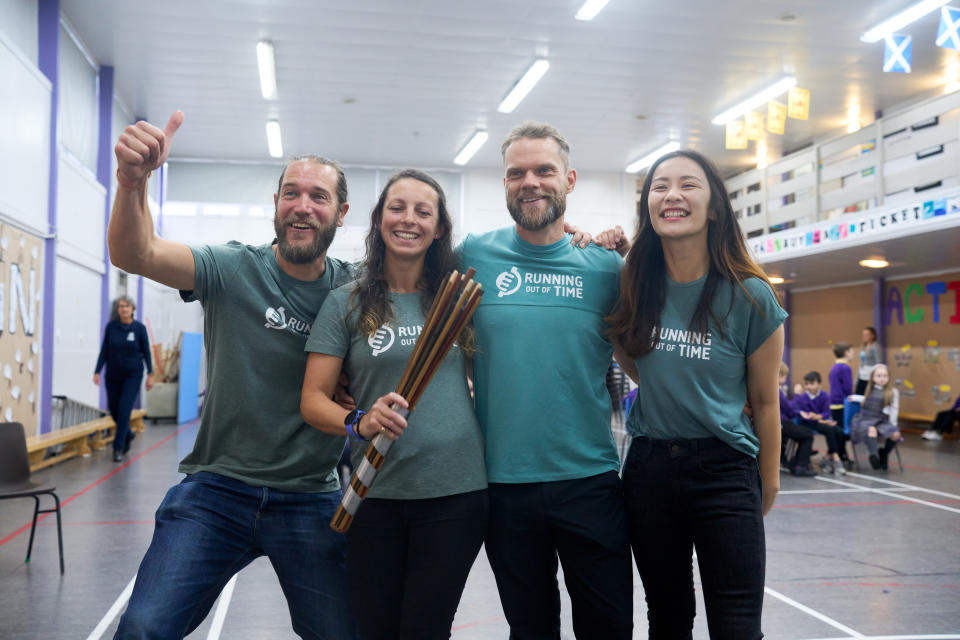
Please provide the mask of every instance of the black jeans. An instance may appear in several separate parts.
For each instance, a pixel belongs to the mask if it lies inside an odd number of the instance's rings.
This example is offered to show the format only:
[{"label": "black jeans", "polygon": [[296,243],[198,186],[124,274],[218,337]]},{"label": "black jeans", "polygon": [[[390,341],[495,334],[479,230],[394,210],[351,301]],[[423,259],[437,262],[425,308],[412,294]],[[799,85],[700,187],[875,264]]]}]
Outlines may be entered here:
[{"label": "black jeans", "polygon": [[116,424],[113,446],[114,451],[123,452],[131,432],[130,427],[130,415],[135,401],[139,393],[143,375],[115,379],[108,376],[105,379],[109,411]]},{"label": "black jeans", "polygon": [[633,552],[646,595],[650,640],[690,640],[695,613],[692,554],[696,547],[711,640],[754,640],[764,637],[760,630],[765,568],[765,543],[761,504],[761,484],[757,461],[715,438],[658,440],[634,438],[624,468],[625,501]]},{"label": "black jeans", "polygon": [[470,570],[482,544],[488,521],[488,498],[486,489],[457,495],[418,500],[402,500],[367,498],[360,507],[347,535],[347,592],[351,614],[357,624],[361,640],[428,640],[449,638],[453,620]]},{"label": "black jeans", "polygon": [[510,640],[552,640],[560,638],[560,598],[557,580],[558,558],[563,567],[565,582],[571,599],[574,634],[579,639],[629,640],[632,634],[633,598],[630,553],[623,505],[621,480],[615,471],[574,480],[517,484],[489,484],[491,514],[486,549],[496,580],[502,605],[511,630]]},{"label": "black jeans", "polygon": [[945,411],[938,412],[932,425],[932,430],[942,433],[951,433],[954,421],[960,419],[960,411],[947,410]]},{"label": "black jeans", "polygon": [[781,421],[782,435],[784,439],[788,438],[797,442],[797,449],[793,458],[787,462],[791,468],[802,467],[808,467],[810,464],[810,459],[814,434],[809,428],[798,425],[791,421]]}]

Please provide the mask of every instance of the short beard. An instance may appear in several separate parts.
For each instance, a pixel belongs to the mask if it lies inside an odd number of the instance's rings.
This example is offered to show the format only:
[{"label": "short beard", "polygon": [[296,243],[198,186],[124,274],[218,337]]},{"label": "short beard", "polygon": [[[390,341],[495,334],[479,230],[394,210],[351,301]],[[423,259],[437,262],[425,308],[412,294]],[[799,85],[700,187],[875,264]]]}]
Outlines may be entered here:
[{"label": "short beard", "polygon": [[508,199],[507,204],[510,215],[521,228],[531,232],[540,231],[556,221],[564,215],[566,204],[566,193],[544,193],[548,200],[546,208],[541,217],[533,218],[524,216],[521,201],[524,196],[520,194],[512,200]]},{"label": "short beard", "polygon": [[286,239],[286,229],[294,223],[302,221],[292,216],[282,223],[275,214],[274,224],[277,241],[278,253],[284,260],[292,264],[310,264],[324,255],[335,237],[337,226],[335,220],[325,227],[318,227],[313,242],[305,246],[293,246]]}]

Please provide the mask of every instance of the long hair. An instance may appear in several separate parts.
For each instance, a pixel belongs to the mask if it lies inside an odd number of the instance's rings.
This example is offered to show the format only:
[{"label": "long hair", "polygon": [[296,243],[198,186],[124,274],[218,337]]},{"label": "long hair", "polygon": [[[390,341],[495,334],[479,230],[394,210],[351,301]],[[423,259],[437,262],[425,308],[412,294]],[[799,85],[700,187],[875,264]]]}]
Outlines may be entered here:
[{"label": "long hair", "polygon": [[877,364],[871,372],[870,378],[866,387],[864,398],[868,398],[871,394],[874,388],[873,375],[881,367],[887,370],[888,374],[888,381],[883,390],[883,397],[884,407],[888,406],[892,403],[894,391],[894,385],[893,385],[889,375],[889,370],[886,365],[881,363],[882,364]]},{"label": "long hair", "polygon": [[865,349],[871,344],[876,343],[878,336],[877,330],[871,326],[866,326],[863,330],[871,332],[872,339],[870,343],[862,342],[861,348]]},{"label": "long hair", "polygon": [[136,303],[130,296],[122,295],[113,300],[111,307],[110,317],[111,321],[119,318],[118,308],[120,303],[124,302],[130,305],[135,314],[136,308]]},{"label": "long hair", "polygon": [[608,335],[619,340],[627,354],[634,358],[639,358],[654,349],[660,338],[653,333],[659,325],[666,298],[666,267],[662,244],[651,223],[648,199],[655,173],[660,164],[672,158],[687,158],[698,164],[705,173],[710,191],[708,211],[713,214],[707,223],[707,244],[709,255],[709,268],[705,284],[689,326],[691,330],[706,333],[710,328],[711,319],[718,335],[723,336],[723,323],[732,309],[735,297],[730,295],[730,306],[719,318],[711,305],[721,286],[738,285],[755,305],[759,306],[743,285],[743,280],[754,276],[770,284],[764,272],[750,257],[725,187],[718,171],[706,157],[692,150],[679,150],[660,157],[649,169],[642,188],[636,232],[621,275],[620,297],[617,310],[606,318],[609,324]]},{"label": "long hair", "polygon": [[[426,314],[445,277],[458,266],[453,250],[452,239],[452,219],[448,211],[444,191],[436,180],[424,172],[414,169],[404,169],[393,175],[385,185],[371,213],[370,225],[365,241],[365,255],[355,289],[350,297],[352,309],[359,309],[357,327],[363,334],[371,336],[386,322],[395,318],[394,311],[387,299],[388,287],[385,272],[385,257],[386,247],[381,235],[383,212],[388,192],[397,181],[404,179],[414,179],[431,187],[436,193],[438,205],[438,229],[440,236],[433,241],[426,253],[423,270],[418,286],[421,292],[421,306]],[[457,343],[466,354],[471,355],[475,349],[472,326],[466,326],[458,338]]]}]

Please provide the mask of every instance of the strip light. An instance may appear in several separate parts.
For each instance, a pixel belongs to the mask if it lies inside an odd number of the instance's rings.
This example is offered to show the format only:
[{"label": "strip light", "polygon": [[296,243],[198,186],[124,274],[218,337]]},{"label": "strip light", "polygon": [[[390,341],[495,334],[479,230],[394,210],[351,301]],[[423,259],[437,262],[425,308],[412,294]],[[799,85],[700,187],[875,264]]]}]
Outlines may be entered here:
[{"label": "strip light", "polygon": [[266,131],[269,153],[271,157],[278,158],[283,157],[280,126],[278,120],[268,120],[266,124]]},{"label": "strip light", "polygon": [[674,141],[666,144],[652,152],[628,165],[624,171],[628,173],[637,173],[643,169],[648,167],[654,163],[660,156],[680,149],[680,144]]},{"label": "strip light", "polygon": [[586,21],[591,20],[608,4],[609,0],[587,0],[578,11],[575,16],[576,19]]},{"label": "strip light", "polygon": [[276,71],[273,45],[270,41],[264,40],[257,43],[256,47],[259,75],[262,97],[268,100],[275,100],[277,96]]},{"label": "strip light", "polygon": [[787,76],[751,97],[719,114],[712,119],[712,123],[716,125],[724,125],[751,110],[786,92],[797,84],[796,78],[791,76]]},{"label": "strip light", "polygon": [[546,72],[550,65],[548,60],[540,58],[534,62],[517,82],[503,100],[498,107],[499,113],[511,113],[527,95]]},{"label": "strip light", "polygon": [[454,159],[454,164],[461,166],[466,165],[479,149],[484,145],[488,138],[488,134],[486,131],[477,129],[466,144],[463,146]]},{"label": "strip light", "polygon": [[869,44],[883,39],[889,35],[947,4],[951,0],[923,0],[882,22],[860,36],[860,40]]}]

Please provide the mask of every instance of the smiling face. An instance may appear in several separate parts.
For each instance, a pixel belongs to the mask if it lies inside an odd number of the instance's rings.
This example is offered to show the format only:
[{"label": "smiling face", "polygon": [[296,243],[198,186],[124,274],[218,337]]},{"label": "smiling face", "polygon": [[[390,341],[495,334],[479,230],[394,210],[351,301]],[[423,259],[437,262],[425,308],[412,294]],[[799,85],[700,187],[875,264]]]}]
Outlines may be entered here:
[{"label": "smiling face", "polygon": [[706,174],[697,162],[685,157],[673,157],[659,164],[654,174],[647,200],[651,222],[654,230],[661,239],[676,239],[702,236],[706,240],[708,220],[713,217],[709,209],[711,193]]},{"label": "smiling face", "polygon": [[819,394],[821,389],[821,382],[815,381],[809,381],[805,380],[803,384],[805,391],[810,394],[815,396]]},{"label": "smiling face", "polygon": [[282,258],[293,264],[304,264],[312,262],[323,256],[333,239],[338,226],[342,226],[343,217],[346,212],[346,204],[337,202],[337,172],[333,167],[309,161],[299,161],[290,165],[284,174],[279,193],[275,195],[275,216],[274,223],[279,253]]},{"label": "smiling face", "polygon": [[121,323],[127,324],[132,321],[134,309],[132,305],[125,300],[120,300],[117,304],[117,311],[118,317]]},{"label": "smiling face", "polygon": [[504,152],[505,172],[504,183],[508,210],[517,225],[528,231],[539,231],[560,219],[565,213],[566,195],[573,190],[576,182],[576,172],[566,167],[556,141],[551,138],[522,138],[511,143]]},{"label": "smiling face", "polygon": [[437,193],[430,185],[413,178],[403,178],[393,183],[389,188],[386,195],[380,221],[380,233],[389,256],[423,258],[434,240],[442,236],[439,218],[439,201]]}]

